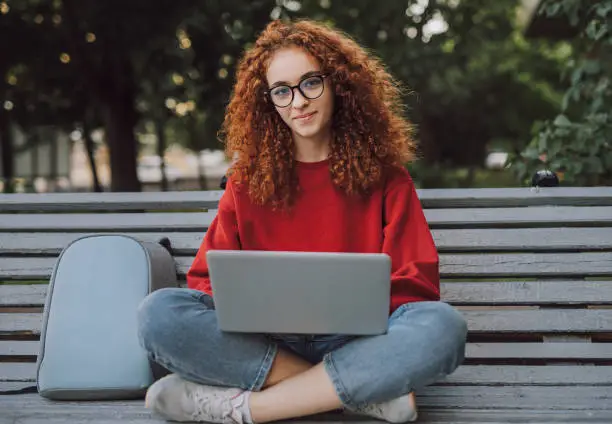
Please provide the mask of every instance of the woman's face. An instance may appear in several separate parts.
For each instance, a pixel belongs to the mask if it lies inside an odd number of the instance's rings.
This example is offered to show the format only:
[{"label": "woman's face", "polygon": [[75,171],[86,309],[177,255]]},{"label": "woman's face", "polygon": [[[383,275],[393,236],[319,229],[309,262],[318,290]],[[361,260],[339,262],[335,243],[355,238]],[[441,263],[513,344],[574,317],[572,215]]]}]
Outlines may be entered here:
[{"label": "woman's face", "polygon": [[330,132],[333,110],[333,94],[330,79],[322,74],[319,63],[305,51],[297,47],[280,49],[272,57],[267,71],[268,97],[274,104],[277,111],[294,135],[303,138],[326,138]]}]

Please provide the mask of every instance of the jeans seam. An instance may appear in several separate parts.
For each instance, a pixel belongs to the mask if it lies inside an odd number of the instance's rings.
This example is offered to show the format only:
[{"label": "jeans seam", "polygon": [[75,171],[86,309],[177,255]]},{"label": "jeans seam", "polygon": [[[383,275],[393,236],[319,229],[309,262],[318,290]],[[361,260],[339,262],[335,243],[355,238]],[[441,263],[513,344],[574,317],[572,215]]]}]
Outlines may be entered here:
[{"label": "jeans seam", "polygon": [[275,343],[271,342],[269,345],[261,365],[255,378],[248,390],[251,391],[259,391],[263,386],[273,364],[273,361],[276,355],[278,347]]},{"label": "jeans seam", "polygon": [[352,400],[347,390],[340,377],[333,358],[332,355],[333,352],[330,352],[323,356],[323,364],[326,371],[331,380],[337,394],[342,403],[346,406],[351,407],[352,405]]}]

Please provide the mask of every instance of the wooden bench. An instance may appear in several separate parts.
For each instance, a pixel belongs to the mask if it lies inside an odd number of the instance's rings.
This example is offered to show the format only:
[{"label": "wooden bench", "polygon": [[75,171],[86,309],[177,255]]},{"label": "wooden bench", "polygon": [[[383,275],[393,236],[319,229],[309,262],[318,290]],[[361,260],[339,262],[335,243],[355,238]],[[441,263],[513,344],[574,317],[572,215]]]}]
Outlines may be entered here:
[{"label": "wooden bench", "polygon": [[[418,393],[422,422],[433,423],[585,422],[612,423],[612,188],[553,188],[537,190],[523,189],[427,190],[418,191],[440,252],[443,300],[459,307],[468,319],[470,331],[466,362],[452,376]],[[183,278],[212,219],[221,193],[216,192],[0,195],[0,282],[0,351],[0,392],[33,386],[42,308],[51,271],[60,250],[76,237],[93,232],[129,233],[143,240],[156,240],[165,235],[172,241],[179,277]],[[143,408],[142,402],[49,402],[35,393],[0,395],[0,423],[69,423],[82,421],[106,423],[144,423],[160,421]],[[337,421],[343,418],[331,415],[319,420]]]}]

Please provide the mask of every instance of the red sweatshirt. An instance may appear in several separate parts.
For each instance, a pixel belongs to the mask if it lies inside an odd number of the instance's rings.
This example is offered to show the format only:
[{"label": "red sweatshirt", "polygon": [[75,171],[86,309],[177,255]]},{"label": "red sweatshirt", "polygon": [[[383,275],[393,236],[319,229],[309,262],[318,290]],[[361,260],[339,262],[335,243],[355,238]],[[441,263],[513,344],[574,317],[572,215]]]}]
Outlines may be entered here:
[{"label": "red sweatshirt", "polygon": [[269,208],[253,205],[244,189],[230,180],[220,201],[218,213],[207,232],[187,276],[187,284],[189,288],[200,290],[212,295],[205,252],[211,249],[248,250],[387,253],[391,258],[392,269],[391,302],[391,313],[404,303],[428,300],[439,300],[439,278],[438,255],[411,178],[406,170],[400,169],[387,176],[385,183],[366,199],[348,197],[334,187],[329,173],[329,161],[313,163],[298,163],[298,176],[301,190],[291,211],[273,211]]}]

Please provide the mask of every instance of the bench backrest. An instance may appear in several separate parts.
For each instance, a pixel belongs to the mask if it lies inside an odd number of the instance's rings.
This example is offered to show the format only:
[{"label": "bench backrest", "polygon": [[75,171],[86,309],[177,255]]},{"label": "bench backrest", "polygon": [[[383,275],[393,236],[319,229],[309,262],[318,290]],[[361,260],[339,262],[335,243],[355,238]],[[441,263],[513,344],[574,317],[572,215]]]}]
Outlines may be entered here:
[{"label": "bench backrest", "polygon": [[[466,364],[475,366],[453,376],[455,380],[480,382],[541,381],[545,384],[562,379],[586,379],[585,383],[611,380],[610,371],[581,371],[579,375],[557,375],[539,364],[612,364],[612,336],[612,188],[553,188],[537,190],[517,189],[421,190],[419,194],[440,253],[443,299],[461,309],[468,321],[470,330]],[[107,232],[130,234],[142,240],[156,240],[167,236],[172,242],[179,278],[183,278],[215,213],[221,191],[208,192],[0,195],[0,283],[0,331],[0,380],[32,379],[47,282],[60,250],[72,240],[85,234]]]}]

